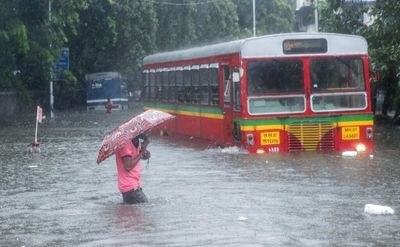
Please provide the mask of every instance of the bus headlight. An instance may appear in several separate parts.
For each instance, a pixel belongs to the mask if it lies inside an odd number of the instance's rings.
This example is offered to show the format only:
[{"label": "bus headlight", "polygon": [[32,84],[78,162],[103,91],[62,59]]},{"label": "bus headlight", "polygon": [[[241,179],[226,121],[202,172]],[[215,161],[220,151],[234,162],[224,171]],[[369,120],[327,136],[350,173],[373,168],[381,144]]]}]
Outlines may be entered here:
[{"label": "bus headlight", "polygon": [[366,146],[364,144],[360,143],[361,144],[357,144],[356,149],[357,152],[365,152],[366,150]]},{"label": "bus headlight", "polygon": [[254,138],[253,134],[248,134],[246,135],[247,143],[249,146],[254,146]]},{"label": "bus headlight", "polygon": [[265,150],[261,149],[257,149],[256,152],[257,154],[261,154],[265,153]]},{"label": "bus headlight", "polygon": [[366,137],[368,140],[372,140],[373,138],[373,128],[372,127],[368,127],[367,129],[366,127]]}]

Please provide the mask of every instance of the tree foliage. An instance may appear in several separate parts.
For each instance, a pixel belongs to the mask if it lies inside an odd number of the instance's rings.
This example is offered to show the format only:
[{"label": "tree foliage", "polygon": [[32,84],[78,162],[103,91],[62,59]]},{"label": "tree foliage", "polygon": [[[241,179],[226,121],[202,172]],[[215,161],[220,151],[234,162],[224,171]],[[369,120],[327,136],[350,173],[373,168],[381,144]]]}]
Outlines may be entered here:
[{"label": "tree foliage", "polygon": [[[294,21],[294,0],[285,1],[279,0],[271,0],[267,1],[261,0],[255,0],[256,26],[256,35],[261,35],[277,33],[282,33],[289,32],[293,31]],[[241,36],[246,37],[251,36],[253,32],[253,17],[252,12],[253,10],[252,1],[244,0],[236,0],[237,10],[239,18],[239,25],[241,28]]]},{"label": "tree foliage", "polygon": [[400,10],[400,1],[386,1],[378,0],[371,14],[376,17],[374,23],[369,27],[367,35],[369,42],[373,68],[381,74],[381,79],[378,83],[377,87],[385,90],[386,94],[386,101],[384,105],[384,113],[391,107],[396,110],[398,115],[400,111],[400,92],[399,88],[400,76],[400,41],[398,37],[400,37],[400,18],[398,14]]},{"label": "tree foliage", "polygon": [[[64,82],[56,82],[56,88],[83,88],[84,74],[105,71],[119,71],[131,77],[134,72],[140,68],[142,59],[145,55],[159,51],[164,51],[252,36],[252,1],[244,0],[173,0],[167,1],[127,0],[3,0],[0,7],[0,90],[40,90],[45,91],[49,90],[50,70],[54,61],[59,57],[61,47],[68,47],[70,51],[70,72],[63,71]],[[292,31],[294,19],[293,12],[294,0],[256,0],[257,35]],[[49,7],[51,2],[51,14]]]},{"label": "tree foliage", "polygon": [[[372,85],[374,89],[383,89],[386,94],[384,108],[383,110],[385,114],[389,108],[393,108],[399,112],[400,108],[399,84],[400,78],[400,43],[400,17],[398,14],[400,10],[400,1],[390,0],[391,1],[381,0],[377,0],[373,6],[360,4],[352,4],[343,0],[328,0],[325,5],[321,5],[321,26],[324,31],[345,33],[362,35],[367,39],[369,46],[369,52],[371,59],[371,68],[380,75],[378,81],[372,81]],[[371,25],[364,25],[361,18],[364,13],[369,13],[374,20]]]},{"label": "tree foliage", "polygon": [[193,0],[188,1],[178,0],[175,5],[166,5],[159,3],[154,5],[157,13],[158,24],[157,33],[157,50],[162,51],[176,49],[190,46],[236,38],[239,32],[238,17],[236,10],[236,5],[230,0],[222,0],[210,2],[206,4]]},{"label": "tree foliage", "polygon": [[350,34],[361,34],[365,26],[363,23],[363,13],[366,13],[368,11],[368,7],[364,5],[360,4],[352,4],[348,1],[342,0],[330,0],[326,1],[318,1],[318,3],[320,14],[320,30],[326,32],[332,32]]},{"label": "tree foliage", "polygon": [[154,49],[155,33],[156,24],[155,15],[151,4],[147,1],[128,1],[130,0],[118,1],[101,0],[97,1],[93,1],[87,8],[81,9],[78,13],[80,20],[75,33],[71,32],[68,35],[70,38],[66,45],[70,47],[71,67],[81,81],[85,74],[103,71],[119,71],[125,73],[129,73],[138,66],[140,60],[145,54]]}]

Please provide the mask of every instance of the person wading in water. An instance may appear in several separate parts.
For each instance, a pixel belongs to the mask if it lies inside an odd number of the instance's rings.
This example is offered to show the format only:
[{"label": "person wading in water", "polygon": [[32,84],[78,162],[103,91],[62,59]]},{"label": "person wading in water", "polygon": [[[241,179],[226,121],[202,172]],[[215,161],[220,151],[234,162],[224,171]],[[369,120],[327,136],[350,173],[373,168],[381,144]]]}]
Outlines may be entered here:
[{"label": "person wading in water", "polygon": [[105,106],[106,110],[106,113],[111,113],[113,106],[113,104],[110,97],[109,99],[108,97],[107,102]]},{"label": "person wading in water", "polygon": [[132,204],[148,202],[147,198],[143,191],[141,187],[141,170],[140,159],[147,160],[151,157],[151,153],[147,150],[148,143],[149,145],[148,133],[143,133],[138,136],[134,138],[115,153],[118,175],[118,185],[119,189],[122,194],[123,201],[128,204]]}]

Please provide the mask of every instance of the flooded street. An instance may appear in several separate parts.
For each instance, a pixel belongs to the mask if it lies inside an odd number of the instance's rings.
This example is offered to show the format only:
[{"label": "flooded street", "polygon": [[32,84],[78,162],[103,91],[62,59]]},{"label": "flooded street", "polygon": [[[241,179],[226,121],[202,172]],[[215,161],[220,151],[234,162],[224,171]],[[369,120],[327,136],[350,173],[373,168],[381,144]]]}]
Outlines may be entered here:
[{"label": "flooded street", "polygon": [[[139,205],[124,205],[118,191],[115,158],[111,157],[97,166],[96,160],[100,144],[105,134],[136,114],[137,111],[115,112],[108,115],[102,112],[61,114],[39,126],[39,140],[43,145],[40,153],[30,153],[27,146],[34,139],[34,116],[19,121],[4,123],[0,130],[1,141],[0,146],[0,194],[0,246],[400,246],[400,129],[390,126],[379,126],[376,135],[376,151],[374,157],[346,158],[336,154],[307,153],[250,155],[236,149],[205,148],[194,144],[195,140],[171,141],[163,137],[152,137],[149,150],[153,153],[149,163],[142,161],[143,175],[143,189],[151,203]],[[364,213],[364,206],[368,203],[391,206],[395,211],[395,215],[373,216]]]}]

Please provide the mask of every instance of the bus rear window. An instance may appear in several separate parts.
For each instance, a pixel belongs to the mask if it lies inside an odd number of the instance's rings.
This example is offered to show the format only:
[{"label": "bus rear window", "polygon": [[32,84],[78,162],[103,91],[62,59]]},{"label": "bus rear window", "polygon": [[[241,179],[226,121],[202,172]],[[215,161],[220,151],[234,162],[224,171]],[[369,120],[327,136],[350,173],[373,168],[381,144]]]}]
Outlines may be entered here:
[{"label": "bus rear window", "polygon": [[253,96],[269,94],[279,94],[302,93],[304,92],[303,65],[300,60],[280,60],[272,59],[274,60],[262,61],[251,61],[248,65],[248,95]]}]

